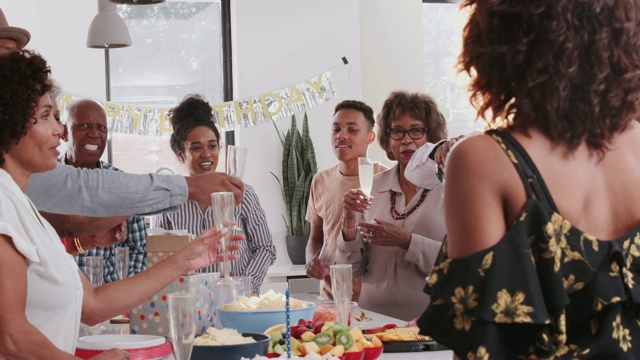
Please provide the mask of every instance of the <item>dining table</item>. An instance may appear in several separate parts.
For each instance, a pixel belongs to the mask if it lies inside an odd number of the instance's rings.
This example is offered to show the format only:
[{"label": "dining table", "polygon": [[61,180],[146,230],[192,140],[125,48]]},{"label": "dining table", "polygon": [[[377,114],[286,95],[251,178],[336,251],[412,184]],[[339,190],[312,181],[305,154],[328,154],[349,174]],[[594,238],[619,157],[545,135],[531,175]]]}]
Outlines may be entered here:
[{"label": "dining table", "polygon": [[[449,360],[453,359],[453,352],[450,350],[437,350],[435,351],[392,352],[385,352],[378,358],[381,360]],[[406,321],[398,319],[364,309],[359,308],[357,311],[363,310],[365,315],[364,321],[359,321],[353,317],[351,326],[357,326],[363,329],[370,329],[385,326],[383,325],[394,324],[401,327],[406,325]],[[129,334],[129,324],[116,324],[104,322],[106,329],[101,332],[101,334]],[[81,329],[80,337],[88,335],[85,329]],[[174,356],[167,356],[161,360],[174,360]]]}]

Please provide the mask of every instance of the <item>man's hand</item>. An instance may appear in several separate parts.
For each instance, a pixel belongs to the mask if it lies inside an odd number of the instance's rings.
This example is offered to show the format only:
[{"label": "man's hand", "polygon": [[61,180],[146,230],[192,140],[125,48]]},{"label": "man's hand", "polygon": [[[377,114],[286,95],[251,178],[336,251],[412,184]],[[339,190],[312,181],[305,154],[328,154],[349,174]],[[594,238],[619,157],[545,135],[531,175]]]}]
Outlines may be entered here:
[{"label": "man's hand", "polygon": [[308,277],[322,280],[329,274],[329,270],[327,265],[325,265],[316,255],[310,262],[306,263],[305,267],[306,273]]},{"label": "man's hand", "polygon": [[195,201],[202,204],[211,205],[211,193],[216,192],[233,192],[235,198],[236,204],[241,204],[244,187],[242,181],[236,178],[223,173],[214,172],[206,174],[185,177],[189,190],[189,200]]}]

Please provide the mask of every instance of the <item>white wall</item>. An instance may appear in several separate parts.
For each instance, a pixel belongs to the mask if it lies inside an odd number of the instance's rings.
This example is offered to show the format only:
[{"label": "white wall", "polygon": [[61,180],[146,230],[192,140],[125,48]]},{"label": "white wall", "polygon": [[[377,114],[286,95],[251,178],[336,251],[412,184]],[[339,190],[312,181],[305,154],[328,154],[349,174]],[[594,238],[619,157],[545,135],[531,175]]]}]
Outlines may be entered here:
[{"label": "white wall", "polygon": [[[361,98],[361,92],[358,0],[241,0],[234,2],[233,12],[234,56],[234,89],[236,98],[244,98],[287,86],[333,68],[332,72],[339,99]],[[237,131],[237,144],[251,147],[246,172],[245,181],[255,187],[267,212],[267,218],[279,252],[286,251],[283,244],[286,228],[282,216],[286,211],[277,182],[269,172],[275,172],[280,178],[282,146],[273,126],[266,124]],[[319,170],[336,164],[329,140],[333,109],[338,100],[331,100],[308,111],[310,132],[316,151]],[[277,126],[283,131],[289,128],[290,120],[284,119],[277,122]],[[278,257],[278,263],[289,261],[285,253]],[[345,55],[350,63],[346,67],[340,59]],[[301,125],[302,114],[297,114],[298,124]]]},{"label": "white wall", "polygon": [[105,100],[104,50],[86,48],[86,37],[89,26],[94,16],[98,12],[97,0],[64,0],[60,1],[38,0],[0,0],[0,5],[10,25],[25,28],[30,32],[32,36],[27,48],[41,53],[48,61],[52,69],[53,76],[65,90],[71,91],[80,95],[97,99]]},{"label": "white wall", "polygon": [[[345,99],[361,99],[378,111],[389,92],[395,89],[421,90],[424,76],[422,65],[423,54],[420,0],[233,0],[232,7],[234,52],[233,57],[235,98],[244,98],[288,86],[332,68],[338,97],[308,111],[312,137],[316,150],[319,169],[325,169],[336,164],[330,141],[330,126],[335,103]],[[98,99],[104,99],[104,51],[85,48],[86,32],[97,10],[97,0],[0,0],[0,4],[11,25],[27,28],[33,36],[28,48],[41,52],[51,64],[55,77],[67,91]],[[277,183],[269,172],[279,174],[281,170],[281,145],[273,127],[269,124],[237,131],[237,144],[251,147],[245,181],[255,187],[267,214],[268,221],[280,251],[284,251],[282,244],[285,228],[282,218],[284,206]],[[383,163],[386,159],[376,142],[369,154]],[[281,119],[277,125],[285,132],[290,121]],[[279,253],[278,262],[289,261],[285,253]],[[345,66],[341,61],[344,55],[350,63]]]}]

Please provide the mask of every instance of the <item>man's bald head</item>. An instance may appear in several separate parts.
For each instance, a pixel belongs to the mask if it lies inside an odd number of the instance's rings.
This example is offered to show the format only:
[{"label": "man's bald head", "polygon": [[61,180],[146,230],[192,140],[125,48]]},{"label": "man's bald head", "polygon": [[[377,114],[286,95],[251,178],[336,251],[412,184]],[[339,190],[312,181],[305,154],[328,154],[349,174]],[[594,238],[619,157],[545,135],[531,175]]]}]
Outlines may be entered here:
[{"label": "man's bald head", "polygon": [[97,167],[100,159],[106,147],[108,132],[106,114],[103,107],[98,102],[88,99],[81,99],[70,103],[66,108],[65,124],[68,130],[68,146],[66,160],[67,163],[76,167],[89,168],[93,168]]}]

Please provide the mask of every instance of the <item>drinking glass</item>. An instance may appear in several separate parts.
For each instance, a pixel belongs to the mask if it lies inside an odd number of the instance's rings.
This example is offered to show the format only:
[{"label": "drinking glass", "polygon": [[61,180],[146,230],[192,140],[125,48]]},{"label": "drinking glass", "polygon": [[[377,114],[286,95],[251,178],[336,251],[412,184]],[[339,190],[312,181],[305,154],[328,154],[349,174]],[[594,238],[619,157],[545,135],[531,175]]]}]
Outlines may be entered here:
[{"label": "drinking glass", "polygon": [[85,264],[82,270],[85,275],[89,280],[93,287],[98,287],[103,285],[104,279],[104,258],[100,256],[86,256],[85,259]]},{"label": "drinking glass", "polygon": [[251,297],[253,293],[253,289],[252,280],[251,276],[246,275],[248,276],[232,276],[232,279],[237,281],[241,283],[241,285],[242,291],[241,289],[240,295],[248,297]]},{"label": "drinking glass", "polygon": [[118,280],[122,280],[128,278],[129,266],[129,247],[116,247],[115,252],[116,267],[116,271],[118,278]]},{"label": "drinking glass", "polygon": [[174,356],[176,360],[189,360],[191,356],[196,330],[196,321],[197,317],[196,310],[196,298],[195,294],[189,293],[174,293],[167,296],[169,316],[169,325],[171,342]]},{"label": "drinking glass", "polygon": [[[367,196],[371,195],[374,173],[374,162],[372,158],[364,157],[358,157],[358,163],[360,188]],[[368,217],[366,210],[363,214],[364,220],[365,222],[369,222]]]},{"label": "drinking glass", "polygon": [[[94,287],[98,287],[103,285],[104,281],[104,258],[100,256],[88,256],[84,258],[85,262],[84,266],[81,269],[92,285]],[[100,334],[102,331],[106,330],[106,320],[105,322],[90,326],[85,325],[85,329],[89,334],[96,335]]]},{"label": "drinking glass", "polygon": [[[216,315],[218,307],[221,303],[230,303],[238,299],[242,289],[242,284],[231,278],[230,273],[231,265],[229,259],[229,252],[228,248],[233,226],[232,225],[235,219],[235,200],[232,192],[218,192],[211,194],[212,200],[214,222],[219,230],[226,226],[229,230],[221,240],[221,245],[223,257],[222,269],[222,273],[223,278],[214,285],[214,303],[216,307]],[[219,317],[216,316],[216,323],[219,325]]]},{"label": "drinking glass", "polygon": [[219,328],[223,327],[220,321],[219,312],[220,307],[224,304],[230,304],[239,299],[239,297],[243,292],[243,284],[239,281],[234,280],[230,278],[223,278],[213,284],[215,317],[214,318],[215,323],[214,327]]},{"label": "drinking glass", "polygon": [[242,179],[245,166],[246,156],[248,151],[248,147],[229,145],[227,146],[226,169],[226,173],[239,179]]},{"label": "drinking glass", "polygon": [[230,268],[228,247],[235,217],[235,200],[232,192],[217,192],[211,194],[213,210],[213,221],[219,231],[226,226],[229,230],[221,240],[221,245],[223,257],[223,277],[228,280],[230,275]]},{"label": "drinking glass", "polygon": [[352,290],[352,264],[336,264],[330,266],[330,274],[335,307],[336,307],[337,318],[337,322],[347,325],[349,320],[349,314],[351,306]]}]

